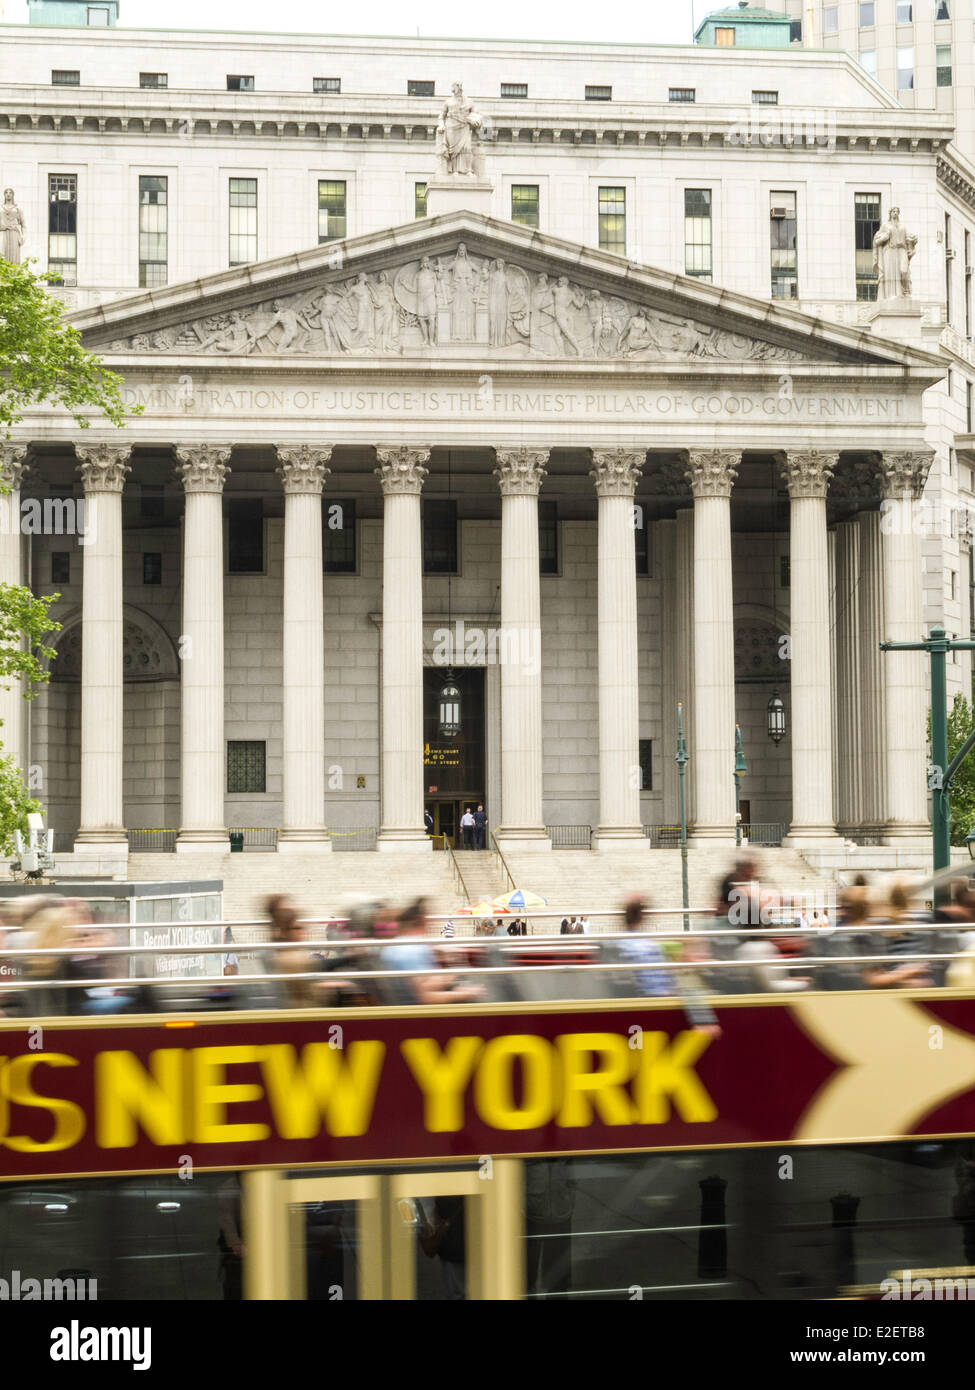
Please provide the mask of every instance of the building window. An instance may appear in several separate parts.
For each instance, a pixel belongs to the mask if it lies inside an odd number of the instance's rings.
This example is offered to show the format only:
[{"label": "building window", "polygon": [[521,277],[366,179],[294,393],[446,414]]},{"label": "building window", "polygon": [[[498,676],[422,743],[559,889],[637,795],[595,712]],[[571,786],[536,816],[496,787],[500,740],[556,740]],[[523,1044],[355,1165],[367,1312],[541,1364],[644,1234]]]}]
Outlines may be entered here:
[{"label": "building window", "polygon": [[936,59],[936,84],[939,88],[952,86],[952,52],[950,44],[936,45],[935,53]]},{"label": "building window", "polygon": [[975,406],[975,400],[973,400],[973,385],[970,380],[966,382],[966,433],[970,435],[973,431],[973,406]]},{"label": "building window", "polygon": [[865,71],[871,76],[876,78],[877,74],[877,55],[876,50],[865,50],[860,52],[859,59],[860,64]]},{"label": "building window", "polygon": [[599,187],[598,195],[599,248],[621,256],[626,254],[626,237],[625,187]]},{"label": "building window", "polygon": [[164,486],[160,484],[153,484],[143,483],[140,487],[140,521],[153,525],[163,523],[165,519],[165,509]]},{"label": "building window", "polygon": [[779,97],[778,91],[772,90],[752,90],[752,103],[762,105],[778,105]]},{"label": "building window", "polygon": [[641,791],[649,791],[653,788],[652,765],[652,747],[653,741],[649,739],[639,739],[639,763],[641,775]]},{"label": "building window", "polygon": [[557,507],[556,501],[539,501],[538,508],[540,575],[557,575],[559,570],[558,526]]},{"label": "building window", "polygon": [[80,85],[80,70],[52,70],[51,77],[52,85],[76,86]]},{"label": "building window", "polygon": [[944,216],[944,249],[945,299],[945,323],[951,326],[952,316],[952,264],[954,257],[951,240],[951,219],[947,212]]},{"label": "building window", "polygon": [[953,569],[949,569],[949,595],[951,601],[955,601],[957,597],[957,572]]},{"label": "building window", "polygon": [[896,7],[896,19],[897,23],[911,23],[913,20],[913,6],[910,0],[897,0]]},{"label": "building window", "polygon": [[966,229],[964,233],[964,284],[965,306],[965,336],[970,340],[972,336],[971,329],[971,311],[972,307],[971,296],[973,267],[971,261],[971,233]]},{"label": "building window", "polygon": [[650,530],[647,522],[646,511],[641,503],[638,510],[635,514],[638,520],[634,528],[635,542],[636,572],[638,576],[649,576],[651,572],[650,555]]},{"label": "building window", "polygon": [[457,574],[458,562],[457,525],[457,503],[452,500],[434,500],[428,499],[423,501],[422,518],[423,544],[423,569],[426,574]]},{"label": "building window", "polygon": [[875,5],[872,0],[866,0],[866,3],[859,3],[859,26],[863,28],[873,27],[875,23]]},{"label": "building window", "polygon": [[264,793],[266,789],[266,745],[264,741],[227,741],[227,794],[249,794]]},{"label": "building window", "polygon": [[318,238],[319,244],[346,237],[347,215],[346,181],[338,181],[318,180]]},{"label": "building window", "polygon": [[253,75],[227,75],[227,91],[252,92],[255,90],[255,80]]},{"label": "building window", "polygon": [[712,277],[712,213],[710,189],[684,189],[684,202],[685,275],[710,281]]},{"label": "building window", "polygon": [[262,499],[231,499],[228,508],[228,573],[246,574],[264,573],[264,524]]},{"label": "building window", "polygon": [[873,237],[881,225],[881,200],[879,194],[857,193],[854,198],[855,267],[856,295],[858,301],[876,301],[878,289],[878,277],[874,267]]},{"label": "building window", "polygon": [[415,210],[414,215],[416,219],[427,217],[427,182],[417,182],[415,185]]},{"label": "building window", "polygon": [[435,95],[435,82],[423,80],[408,80],[408,96],[431,97]]},{"label": "building window", "polygon": [[51,584],[70,584],[70,552],[54,551],[51,555]]},{"label": "building window", "polygon": [[356,504],[354,499],[336,500],[329,498],[323,510],[323,543],[324,571],[328,574],[355,574],[357,566],[356,539]]},{"label": "building window", "polygon": [[153,89],[168,88],[168,74],[156,72],[140,72],[139,81],[140,88]]},{"label": "building window", "polygon": [[950,7],[949,0],[936,0],[936,10],[935,21],[950,20]]},{"label": "building window", "polygon": [[897,90],[913,90],[914,82],[914,47],[909,47],[897,48]]},{"label": "building window", "polygon": [[823,7],[823,31],[824,35],[830,35],[838,33],[839,27],[839,10],[837,5]]},{"label": "building window", "polygon": [[511,191],[511,219],[513,223],[535,229],[539,228],[539,187],[532,185],[513,185]]},{"label": "building window", "polygon": [[585,85],[585,99],[589,101],[612,101],[612,87],[601,85]]},{"label": "building window", "polygon": [[245,264],[258,260],[257,213],[257,178],[233,178],[229,179],[229,264],[233,266]]},{"label": "building window", "polygon": [[501,83],[500,88],[500,94],[502,98],[527,98],[528,94],[528,88],[527,84],[517,83]]},{"label": "building window", "polygon": [[780,587],[787,589],[791,587],[791,560],[790,555],[780,555],[780,575],[779,577]]},{"label": "building window", "polygon": [[716,46],[735,46],[735,29],[732,27],[716,27],[715,32],[715,42]]},{"label": "building window", "polygon": [[54,283],[65,285],[77,285],[77,176],[73,174],[50,174],[49,179],[49,219],[48,268],[57,278]]},{"label": "building window", "polygon": [[143,552],[143,584],[147,586],[158,586],[162,584],[162,554],[158,552]]},{"label": "building window", "polygon": [[771,192],[770,204],[771,278],[771,294],[773,298],[798,299],[797,255],[797,225],[796,194],[792,192]]},{"label": "building window", "polygon": [[696,99],[696,89],[690,88],[670,88],[668,95],[669,102],[674,103],[694,103]]},{"label": "building window", "polygon": [[333,77],[315,77],[313,80],[313,92],[323,94],[341,94],[341,79]]},{"label": "building window", "polygon": [[149,288],[166,284],[168,275],[168,179],[164,176],[141,175],[139,179],[139,286]]},{"label": "building window", "polygon": [[109,27],[109,9],[106,7],[87,7],[87,25],[91,27]]}]

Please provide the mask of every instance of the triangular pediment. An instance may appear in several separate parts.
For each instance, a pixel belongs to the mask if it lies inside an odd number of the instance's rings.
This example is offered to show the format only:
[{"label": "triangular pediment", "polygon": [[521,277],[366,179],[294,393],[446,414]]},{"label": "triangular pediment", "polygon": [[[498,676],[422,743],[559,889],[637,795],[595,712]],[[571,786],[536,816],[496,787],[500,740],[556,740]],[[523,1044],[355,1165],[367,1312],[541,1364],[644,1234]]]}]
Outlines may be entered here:
[{"label": "triangular pediment", "polygon": [[931,367],[938,360],[931,354],[871,336],[867,330],[828,323],[783,305],[745,296],[472,212],[455,212],[124,299],[70,316],[87,346],[112,357],[201,357],[224,362],[242,359],[478,359],[547,361],[832,364]]}]

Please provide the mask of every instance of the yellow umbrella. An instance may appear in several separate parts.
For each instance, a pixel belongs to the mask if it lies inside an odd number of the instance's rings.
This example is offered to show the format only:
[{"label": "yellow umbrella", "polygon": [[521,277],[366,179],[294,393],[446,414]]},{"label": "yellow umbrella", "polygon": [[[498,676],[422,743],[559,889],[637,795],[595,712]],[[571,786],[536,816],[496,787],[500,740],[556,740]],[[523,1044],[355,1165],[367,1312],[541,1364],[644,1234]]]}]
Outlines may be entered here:
[{"label": "yellow umbrella", "polygon": [[548,906],[548,900],[532,892],[523,890],[515,890],[492,899],[492,905],[495,911],[514,912],[514,911],[523,912]]},{"label": "yellow umbrella", "polygon": [[494,917],[500,912],[507,909],[498,909],[490,902],[486,901],[482,901],[473,905],[459,908],[453,915],[470,915],[474,917]]}]

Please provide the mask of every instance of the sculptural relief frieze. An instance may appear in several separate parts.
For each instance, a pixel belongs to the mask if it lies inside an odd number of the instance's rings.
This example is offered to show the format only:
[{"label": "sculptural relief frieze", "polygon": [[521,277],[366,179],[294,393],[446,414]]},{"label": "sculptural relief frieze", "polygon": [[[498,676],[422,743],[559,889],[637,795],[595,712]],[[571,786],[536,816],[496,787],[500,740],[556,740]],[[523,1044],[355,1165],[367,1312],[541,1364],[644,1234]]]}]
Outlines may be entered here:
[{"label": "sculptural relief frieze", "polygon": [[207,354],[234,356],[413,356],[479,348],[506,357],[654,360],[802,361],[801,352],[639,305],[633,301],[573,282],[568,276],[531,271],[507,260],[474,255],[462,241],[453,252],[425,255],[395,268],[331,279],[310,289],[109,342],[108,351]]}]

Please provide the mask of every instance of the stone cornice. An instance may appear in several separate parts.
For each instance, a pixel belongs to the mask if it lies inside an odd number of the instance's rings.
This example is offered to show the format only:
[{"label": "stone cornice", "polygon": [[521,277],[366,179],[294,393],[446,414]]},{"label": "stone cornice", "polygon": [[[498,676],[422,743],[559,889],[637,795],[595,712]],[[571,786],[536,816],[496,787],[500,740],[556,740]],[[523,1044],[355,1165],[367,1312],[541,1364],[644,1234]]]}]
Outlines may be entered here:
[{"label": "stone cornice", "polygon": [[133,445],[102,444],[76,445],[75,450],[78,460],[78,469],[86,493],[99,492],[122,493],[126,476],[131,471],[128,462]]},{"label": "stone cornice", "polygon": [[376,448],[378,466],[374,471],[380,482],[383,495],[420,495],[424,481],[429,471],[427,467],[431,451],[429,447],[419,446],[396,446],[388,448]]},{"label": "stone cornice", "polygon": [[632,499],[646,462],[647,450],[618,448],[609,450],[596,449],[592,450],[592,468],[589,475],[593,480],[598,497],[623,497]]},{"label": "stone cornice", "polygon": [[903,498],[909,494],[916,501],[922,496],[929,471],[935,455],[933,450],[885,451],[880,457],[879,470],[885,497],[892,499]]},{"label": "stone cornice", "polygon": [[304,444],[292,447],[277,447],[276,452],[280,465],[276,470],[283,482],[283,489],[286,495],[309,494],[318,495],[322,493],[326,476],[332,471],[327,467],[332,451],[331,446],[318,446]]},{"label": "stone cornice", "polygon": [[496,468],[493,476],[498,480],[501,496],[537,496],[546,473],[549,450],[522,447],[514,449],[496,449]]},{"label": "stone cornice", "polygon": [[787,484],[791,499],[825,499],[828,491],[831,478],[839,462],[839,453],[812,449],[787,452],[784,457],[782,475]]},{"label": "stone cornice", "polygon": [[176,471],[186,493],[221,493],[229,470],[228,465],[233,445],[219,445],[201,443],[176,446]]}]

